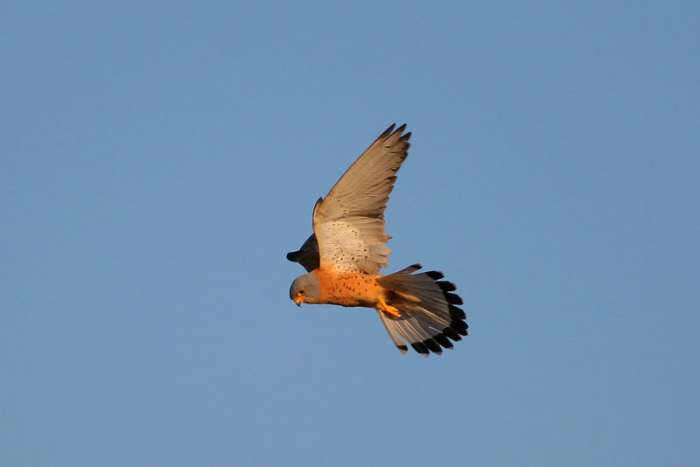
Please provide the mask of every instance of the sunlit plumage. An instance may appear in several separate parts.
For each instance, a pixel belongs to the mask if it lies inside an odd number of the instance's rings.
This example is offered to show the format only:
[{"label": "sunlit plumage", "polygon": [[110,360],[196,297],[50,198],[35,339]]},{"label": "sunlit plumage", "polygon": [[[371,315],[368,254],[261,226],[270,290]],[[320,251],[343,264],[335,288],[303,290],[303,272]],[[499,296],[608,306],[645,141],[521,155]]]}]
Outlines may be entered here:
[{"label": "sunlit plumage", "polygon": [[405,125],[398,127],[391,125],[369,146],[347,170],[324,198],[320,198],[314,207],[312,217],[313,233],[299,250],[287,254],[287,259],[300,263],[308,272],[295,280],[290,288],[290,297],[295,303],[334,304],[349,307],[366,307],[375,309],[394,344],[401,352],[406,352],[409,345],[420,354],[440,353],[467,334],[466,314],[457,306],[462,304],[461,298],[454,293],[456,285],[443,280],[443,274],[437,271],[419,272],[421,266],[416,264],[389,275],[380,275],[380,270],[387,265],[390,250],[386,245],[389,238],[385,231],[384,211],[396,179],[396,175],[407,155],[411,133],[404,133]]}]

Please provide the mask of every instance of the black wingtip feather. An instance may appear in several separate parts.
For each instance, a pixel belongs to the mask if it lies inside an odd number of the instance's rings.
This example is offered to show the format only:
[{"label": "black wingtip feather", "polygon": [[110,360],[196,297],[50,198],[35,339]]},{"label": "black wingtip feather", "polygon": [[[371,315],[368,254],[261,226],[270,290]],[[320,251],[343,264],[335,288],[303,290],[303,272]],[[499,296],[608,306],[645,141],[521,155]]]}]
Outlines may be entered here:
[{"label": "black wingtip feather", "polygon": [[377,139],[380,140],[386,138],[391,134],[394,132],[395,127],[396,123],[393,123],[387,127],[380,135]]},{"label": "black wingtip feather", "polygon": [[437,283],[444,292],[451,292],[456,290],[456,285],[448,281],[439,281]]},{"label": "black wingtip feather", "polygon": [[447,337],[443,334],[439,334],[439,335],[434,336],[434,338],[442,347],[450,349],[453,348],[453,345]]},{"label": "black wingtip feather", "polygon": [[426,339],[426,340],[422,342],[428,349],[434,353],[438,354],[442,354],[442,349],[440,345],[433,339],[432,338],[430,339]]},{"label": "black wingtip feather", "polygon": [[443,329],[443,334],[448,337],[452,340],[456,342],[461,340],[461,337],[459,333],[458,333],[450,327]]},{"label": "black wingtip feather", "polygon": [[287,253],[286,257],[287,259],[288,260],[292,262],[298,262],[300,251],[295,251]]},{"label": "black wingtip feather", "polygon": [[[456,305],[463,304],[462,298],[454,292],[458,289],[455,284],[447,280],[443,280],[444,274],[439,271],[428,271],[423,273],[430,278],[439,286],[448,305],[450,324],[439,333],[427,339],[420,342],[410,343],[411,347],[418,353],[426,357],[429,353],[441,354],[444,349],[452,349],[454,346],[453,342],[457,342],[461,340],[463,336],[467,336],[469,327],[466,321],[466,315],[464,311]],[[420,269],[421,265],[418,263],[409,266],[409,268]]]},{"label": "black wingtip feather", "polygon": [[424,273],[429,276],[432,279],[436,281],[437,281],[443,278],[444,276],[445,275],[441,272],[437,271],[428,271]]},{"label": "black wingtip feather", "polygon": [[449,309],[450,317],[453,320],[464,320],[466,319],[466,315],[464,311],[458,307],[453,305],[449,305]]},{"label": "black wingtip feather", "polygon": [[460,296],[449,292],[445,292],[444,294],[445,298],[449,304],[458,305],[462,305],[463,301]]},{"label": "black wingtip feather", "polygon": [[425,344],[421,342],[411,343],[412,348],[417,352],[425,355],[429,354],[429,351]]},{"label": "black wingtip feather", "polygon": [[468,325],[463,321],[454,321],[450,324],[450,328],[459,334],[463,336],[467,336],[468,334]]}]

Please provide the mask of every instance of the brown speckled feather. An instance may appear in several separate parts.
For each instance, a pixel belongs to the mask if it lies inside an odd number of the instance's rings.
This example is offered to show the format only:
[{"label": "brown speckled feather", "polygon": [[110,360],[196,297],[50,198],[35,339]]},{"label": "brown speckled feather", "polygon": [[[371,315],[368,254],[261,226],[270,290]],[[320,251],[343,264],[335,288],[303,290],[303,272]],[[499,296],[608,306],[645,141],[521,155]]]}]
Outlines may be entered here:
[{"label": "brown speckled feather", "polygon": [[384,211],[396,179],[396,174],[408,153],[410,133],[404,133],[405,124],[396,129],[391,124],[363,153],[341,177],[325,198],[319,199],[313,211],[313,227],[318,243],[321,268],[347,272],[352,271],[374,274],[387,265],[390,249],[385,245],[389,238],[384,229]]}]

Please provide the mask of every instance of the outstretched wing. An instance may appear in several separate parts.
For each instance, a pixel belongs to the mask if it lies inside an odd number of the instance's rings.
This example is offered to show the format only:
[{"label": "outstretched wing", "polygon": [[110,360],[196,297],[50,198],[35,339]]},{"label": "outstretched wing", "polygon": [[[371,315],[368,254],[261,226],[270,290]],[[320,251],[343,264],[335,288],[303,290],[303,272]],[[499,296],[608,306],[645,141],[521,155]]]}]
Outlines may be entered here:
[{"label": "outstretched wing", "polygon": [[405,124],[397,128],[392,124],[373,142],[347,170],[330,191],[326,197],[318,200],[313,210],[313,227],[318,243],[321,268],[332,269],[341,272],[360,272],[374,274],[387,265],[390,249],[385,245],[389,238],[384,229],[384,211],[396,179],[396,174],[408,153],[410,132],[404,134]]},{"label": "outstretched wing", "polygon": [[299,250],[287,253],[286,257],[290,261],[299,263],[309,272],[319,267],[319,257],[318,244],[315,236],[313,233],[304,243]]}]

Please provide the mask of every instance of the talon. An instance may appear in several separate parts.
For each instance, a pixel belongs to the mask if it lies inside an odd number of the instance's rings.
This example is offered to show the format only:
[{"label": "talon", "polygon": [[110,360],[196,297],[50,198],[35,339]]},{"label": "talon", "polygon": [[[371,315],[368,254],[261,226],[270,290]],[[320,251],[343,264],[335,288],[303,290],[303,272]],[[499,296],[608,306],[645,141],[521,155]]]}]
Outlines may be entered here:
[{"label": "talon", "polygon": [[378,302],[378,308],[380,311],[385,313],[393,317],[398,318],[401,316],[399,309],[393,306],[386,303],[383,298],[380,298]]}]

